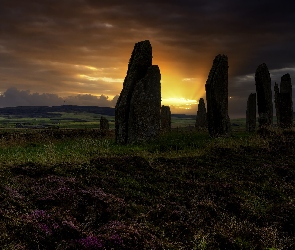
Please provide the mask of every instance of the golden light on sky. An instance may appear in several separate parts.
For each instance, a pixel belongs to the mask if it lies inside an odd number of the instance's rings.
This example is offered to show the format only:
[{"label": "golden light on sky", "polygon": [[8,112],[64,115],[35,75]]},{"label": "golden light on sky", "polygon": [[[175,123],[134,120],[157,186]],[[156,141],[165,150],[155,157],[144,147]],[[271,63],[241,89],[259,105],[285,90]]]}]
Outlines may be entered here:
[{"label": "golden light on sky", "polygon": [[[262,63],[266,63],[270,71],[272,82],[280,82],[281,76],[288,73],[293,77],[295,73],[294,50],[294,34],[289,30],[294,30],[295,16],[293,12],[295,3],[289,0],[287,9],[284,4],[278,5],[276,1],[268,1],[268,11],[260,15],[266,4],[262,1],[207,1],[193,1],[183,0],[180,5],[178,1],[149,1],[141,2],[133,0],[117,1],[74,0],[68,1],[37,1],[9,0],[1,2],[0,51],[0,107],[23,105],[59,105],[66,99],[68,104],[78,105],[115,106],[117,98],[122,89],[132,51],[135,43],[145,40],[150,40],[153,50],[153,65],[158,65],[161,73],[161,92],[163,103],[172,107],[173,112],[196,114],[199,98],[205,98],[205,84],[215,56],[219,54],[227,54],[229,61],[229,115],[245,116],[246,105],[249,94],[255,92],[255,69]],[[252,19],[244,18],[250,14]]]},{"label": "golden light on sky", "polygon": [[114,83],[118,82],[122,83],[123,81],[123,79],[116,79],[108,77],[100,76],[102,77],[96,76],[98,77],[92,76],[82,74],[78,76],[80,77],[90,81],[98,81],[100,80],[106,82]]},{"label": "golden light on sky", "polygon": [[196,114],[197,110],[197,105],[200,98],[205,97],[205,84],[208,73],[200,71],[200,68],[195,65],[196,69],[189,71],[186,69],[186,65],[184,65],[175,58],[174,59],[175,55],[167,54],[163,54],[163,51],[153,47],[153,64],[158,65],[160,69],[161,75],[161,87],[162,105],[170,106],[172,113],[183,113]]},{"label": "golden light on sky", "polygon": [[197,104],[199,103],[195,100],[193,100],[182,98],[162,98],[162,104],[164,105],[185,106],[189,106],[193,104]]}]

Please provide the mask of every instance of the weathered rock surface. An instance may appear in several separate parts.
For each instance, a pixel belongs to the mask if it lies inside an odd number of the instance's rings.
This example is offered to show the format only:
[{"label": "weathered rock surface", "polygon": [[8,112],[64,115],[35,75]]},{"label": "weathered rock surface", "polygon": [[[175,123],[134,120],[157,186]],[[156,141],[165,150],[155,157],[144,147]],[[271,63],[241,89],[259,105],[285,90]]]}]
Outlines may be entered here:
[{"label": "weathered rock surface", "polygon": [[152,48],[150,42],[147,40],[135,44],[129,63],[126,77],[124,81],[122,90],[116,105],[115,114],[115,128],[116,142],[123,144],[134,142],[144,141],[156,137],[160,131],[160,118],[161,96],[161,90],[160,81],[161,77],[159,67],[155,65],[152,65]]},{"label": "weathered rock surface", "polygon": [[154,138],[159,135],[160,129],[160,121],[161,117],[160,114],[161,102],[160,81],[161,77],[159,67],[154,65],[150,67],[149,66],[146,76],[137,83],[134,89],[130,103],[130,107],[128,131],[128,143],[134,142],[145,141]]},{"label": "weathered rock surface", "polygon": [[257,100],[259,119],[259,127],[261,128],[265,128],[269,127],[272,124],[273,116],[272,91],[271,90],[271,81],[270,74],[267,67],[265,63],[264,63],[260,65],[259,65],[256,71],[255,76],[257,99]]},{"label": "weathered rock surface", "polygon": [[208,128],[210,136],[214,137],[223,136],[229,136],[231,132],[231,128],[230,121],[228,114],[228,59],[226,55],[219,55],[214,58],[212,69],[211,69],[205,86],[206,90],[207,108],[207,114]]},{"label": "weathered rock surface", "polygon": [[161,110],[161,127],[162,131],[170,131],[171,129],[171,113],[170,108],[171,107],[162,105]]},{"label": "weathered rock surface", "polygon": [[207,117],[205,103],[203,98],[200,98],[198,106],[198,109],[196,119],[195,127],[198,129],[206,129],[207,127]]},{"label": "weathered rock surface", "polygon": [[274,88],[275,94],[275,105],[276,109],[277,123],[280,128],[291,128],[293,124],[293,111],[292,92],[292,88],[291,79],[289,74],[286,74],[281,77],[280,90],[277,84],[276,83]]},{"label": "weathered rock surface", "polygon": [[247,102],[246,119],[246,130],[249,132],[254,132],[256,128],[256,93],[251,93],[248,98]]}]

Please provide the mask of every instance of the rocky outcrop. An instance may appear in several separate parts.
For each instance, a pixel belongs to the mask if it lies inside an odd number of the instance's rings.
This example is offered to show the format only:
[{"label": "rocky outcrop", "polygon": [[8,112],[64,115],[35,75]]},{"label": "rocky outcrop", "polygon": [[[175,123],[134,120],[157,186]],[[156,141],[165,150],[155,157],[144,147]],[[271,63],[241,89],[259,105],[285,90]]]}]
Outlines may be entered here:
[{"label": "rocky outcrop", "polygon": [[162,105],[161,110],[161,130],[164,131],[170,131],[171,129],[171,113],[170,108],[171,107]]},{"label": "rocky outcrop", "polygon": [[198,109],[196,119],[195,127],[198,129],[206,129],[207,127],[207,117],[205,103],[203,98],[200,98],[198,106]]},{"label": "rocky outcrop", "polygon": [[229,136],[231,132],[231,128],[230,121],[228,114],[228,59],[226,55],[219,55],[214,58],[212,69],[211,69],[205,86],[206,90],[207,108],[207,114],[208,128],[210,136],[214,137],[223,136]]},{"label": "rocky outcrop", "polygon": [[155,65],[152,65],[152,48],[150,42],[147,40],[135,44],[129,63],[126,77],[123,84],[123,88],[117,102],[115,112],[115,130],[116,142],[123,144],[148,140],[157,137],[160,131],[160,118],[161,96],[161,88],[160,83],[161,77],[159,67]]},{"label": "rocky outcrop", "polygon": [[271,81],[270,74],[267,67],[265,63],[259,65],[256,71],[255,76],[256,87],[257,99],[258,110],[259,120],[259,127],[262,128],[266,128],[268,127],[272,124],[273,116],[272,91],[271,90]]},{"label": "rocky outcrop", "polygon": [[254,132],[256,128],[256,93],[251,93],[248,98],[247,104],[246,117],[246,130],[249,132]]}]

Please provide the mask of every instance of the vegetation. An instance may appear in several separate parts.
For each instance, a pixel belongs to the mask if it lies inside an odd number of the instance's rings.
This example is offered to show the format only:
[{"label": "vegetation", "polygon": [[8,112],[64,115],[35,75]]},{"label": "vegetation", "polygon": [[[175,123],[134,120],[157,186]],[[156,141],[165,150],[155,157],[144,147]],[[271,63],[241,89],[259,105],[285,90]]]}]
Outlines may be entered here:
[{"label": "vegetation", "polygon": [[55,129],[49,130],[12,129],[0,131],[0,249],[295,249],[295,157],[295,133],[291,131],[273,131],[269,137],[261,137],[256,134],[248,134],[236,128],[232,137],[211,139],[206,132],[198,132],[193,130],[175,129],[171,133],[163,134],[159,140],[138,145],[115,145],[112,132],[103,137],[98,129]]},{"label": "vegetation", "polygon": [[[15,128],[17,124],[21,124],[29,128],[39,127],[66,128],[74,129],[79,128],[89,128],[87,129],[94,128],[99,128],[100,124],[100,119],[102,115],[93,113],[79,112],[72,113],[70,112],[50,112],[53,114],[57,114],[60,116],[48,118],[44,113],[45,118],[39,117],[35,118],[27,117],[20,118],[17,116],[10,115],[8,118],[0,117],[0,128],[5,129],[11,128]],[[110,128],[114,128],[114,117],[112,116],[103,115],[104,117],[108,119],[110,124]]]},{"label": "vegetation", "polygon": [[[56,114],[56,117],[45,117],[48,115],[44,114],[44,117],[24,117],[20,118],[19,115],[11,115],[7,117],[0,117],[0,128],[5,129],[16,128],[17,124],[21,124],[26,127],[30,128],[39,127],[48,127],[53,128],[60,127],[58,128],[77,129],[92,129],[99,128],[101,115],[109,120],[110,129],[115,129],[115,121],[114,116],[102,115],[93,113],[81,112],[51,112],[51,114]],[[172,117],[172,128],[181,127],[194,126],[195,120],[189,117],[188,118]]]}]

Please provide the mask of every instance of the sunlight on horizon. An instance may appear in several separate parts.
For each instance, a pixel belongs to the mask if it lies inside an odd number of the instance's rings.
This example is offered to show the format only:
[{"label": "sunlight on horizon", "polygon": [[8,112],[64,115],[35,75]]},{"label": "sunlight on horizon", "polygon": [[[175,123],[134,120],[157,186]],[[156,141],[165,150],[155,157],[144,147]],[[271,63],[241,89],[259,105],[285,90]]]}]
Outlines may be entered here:
[{"label": "sunlight on horizon", "polygon": [[173,98],[163,98],[162,101],[162,105],[169,106],[171,110],[172,113],[175,113],[176,110],[182,110],[193,111],[198,103],[196,100],[193,100],[180,97],[179,98],[175,97],[171,97]]},{"label": "sunlight on horizon", "polygon": [[195,100],[188,99],[180,97],[180,98],[173,97],[171,98],[163,98],[162,101],[163,104],[172,105],[182,105],[180,106],[187,105],[197,104],[199,103]]}]

